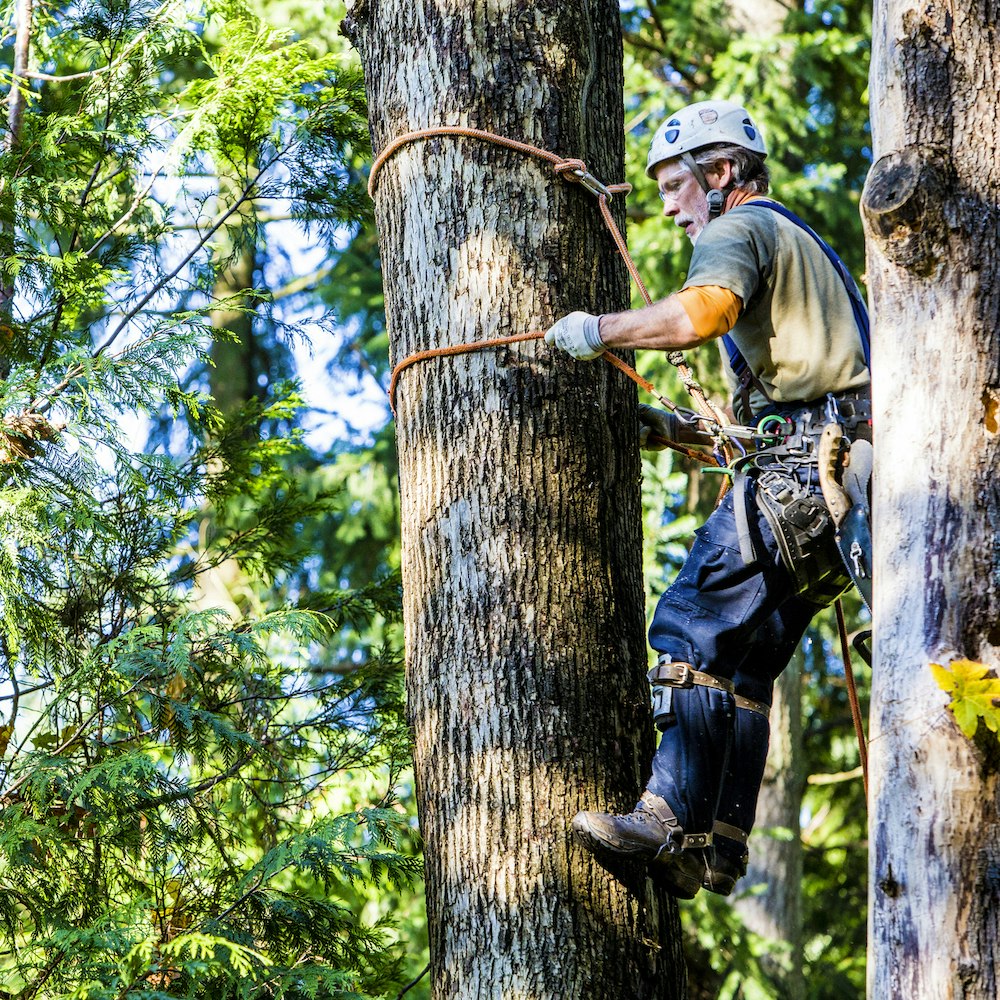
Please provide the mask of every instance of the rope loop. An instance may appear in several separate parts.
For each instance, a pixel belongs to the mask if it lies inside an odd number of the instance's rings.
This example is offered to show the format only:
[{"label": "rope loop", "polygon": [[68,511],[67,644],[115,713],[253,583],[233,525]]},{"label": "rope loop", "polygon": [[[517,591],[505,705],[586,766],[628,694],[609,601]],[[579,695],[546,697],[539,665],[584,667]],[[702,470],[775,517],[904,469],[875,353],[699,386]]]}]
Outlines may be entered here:
[{"label": "rope loop", "polygon": [[[553,169],[556,174],[561,176],[572,170],[580,174],[589,173],[584,160],[577,158],[567,158],[558,162],[553,165]],[[572,182],[579,179],[575,176],[564,178]]]},{"label": "rope loop", "polygon": [[575,183],[600,199],[609,200],[616,194],[628,194],[633,189],[629,183],[605,184],[590,172],[585,162],[578,158],[567,158],[553,165],[554,172],[568,182]]}]

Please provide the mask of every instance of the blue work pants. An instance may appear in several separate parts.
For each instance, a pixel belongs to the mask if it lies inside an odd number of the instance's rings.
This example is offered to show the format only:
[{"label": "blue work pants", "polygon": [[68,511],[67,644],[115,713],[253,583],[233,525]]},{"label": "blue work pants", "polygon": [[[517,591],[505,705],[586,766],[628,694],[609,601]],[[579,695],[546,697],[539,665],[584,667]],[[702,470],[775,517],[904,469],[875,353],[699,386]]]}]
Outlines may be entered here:
[{"label": "blue work pants", "polygon": [[[656,652],[690,664],[697,670],[736,682],[736,693],[769,707],[774,681],[787,664],[819,606],[798,594],[791,574],[781,562],[778,545],[768,522],[751,498],[748,515],[758,557],[748,565],[741,553],[733,502],[744,502],[731,492],[698,531],[692,549],[676,579],[657,604],[650,630],[650,644]],[[768,721],[758,714],[740,711],[737,725],[734,696],[708,687],[696,686],[672,691],[673,712],[653,760],[649,790],[669,802],[686,833],[710,832],[716,817],[745,831],[750,829],[767,751]]]}]

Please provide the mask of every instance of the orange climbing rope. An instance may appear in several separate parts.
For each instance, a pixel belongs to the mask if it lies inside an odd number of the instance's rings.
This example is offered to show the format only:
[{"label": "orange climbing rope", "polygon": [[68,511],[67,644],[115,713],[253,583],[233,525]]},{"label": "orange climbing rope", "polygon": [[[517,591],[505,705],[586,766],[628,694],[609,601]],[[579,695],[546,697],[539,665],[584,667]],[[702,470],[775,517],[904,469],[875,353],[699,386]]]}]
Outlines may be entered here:
[{"label": "orange climbing rope", "polygon": [[858,745],[866,802],[868,798],[869,779],[868,769],[867,746],[859,698],[851,658],[845,618],[842,602],[839,598],[835,603],[835,610],[850,707]]},{"label": "orange climbing rope", "polygon": [[[539,330],[510,336],[460,344],[416,352],[403,359],[392,371],[388,393],[392,410],[395,414],[395,393],[398,380],[403,371],[417,363],[430,358],[452,356],[543,338],[545,332]],[[610,353],[605,353],[603,357],[657,399],[669,405],[673,405],[656,391],[655,387],[626,363]],[[665,439],[660,439],[665,446],[703,464],[712,465],[718,464],[713,456]]]},{"label": "orange climbing rope", "polygon": [[[563,157],[544,149],[483,130],[458,126],[441,126],[407,132],[388,143],[374,161],[369,176],[368,193],[374,199],[377,179],[386,162],[402,147],[412,142],[446,136],[479,139],[550,163],[555,173],[566,181],[579,184],[597,197],[602,217],[629,272],[646,304],[653,303],[609,208],[610,198],[616,194],[626,194],[632,189],[628,183],[605,185],[591,173],[582,159]],[[395,413],[395,394],[399,376],[415,363],[429,358],[455,355],[544,337],[544,331],[532,331],[527,333],[417,352],[401,360],[393,370],[389,386],[390,405]],[[721,412],[709,399],[679,352],[668,352],[668,359],[674,366],[700,413],[715,425],[723,455],[729,465],[735,453],[720,431],[726,420]],[[657,392],[654,387],[630,366],[609,352],[605,352],[604,358],[671,410],[676,406]],[[713,464],[719,464],[700,453],[671,443],[671,448]]]}]

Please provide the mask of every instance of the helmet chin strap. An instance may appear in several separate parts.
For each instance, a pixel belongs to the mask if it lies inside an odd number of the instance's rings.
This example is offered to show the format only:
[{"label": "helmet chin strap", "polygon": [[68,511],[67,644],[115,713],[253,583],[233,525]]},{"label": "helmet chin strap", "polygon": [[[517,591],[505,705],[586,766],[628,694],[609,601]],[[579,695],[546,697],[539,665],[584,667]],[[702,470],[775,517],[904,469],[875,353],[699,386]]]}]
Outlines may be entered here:
[{"label": "helmet chin strap", "polygon": [[680,155],[682,160],[694,176],[705,193],[709,210],[709,222],[721,216],[728,192],[720,189],[714,189],[708,184],[707,179],[701,167],[690,152],[685,152]]}]

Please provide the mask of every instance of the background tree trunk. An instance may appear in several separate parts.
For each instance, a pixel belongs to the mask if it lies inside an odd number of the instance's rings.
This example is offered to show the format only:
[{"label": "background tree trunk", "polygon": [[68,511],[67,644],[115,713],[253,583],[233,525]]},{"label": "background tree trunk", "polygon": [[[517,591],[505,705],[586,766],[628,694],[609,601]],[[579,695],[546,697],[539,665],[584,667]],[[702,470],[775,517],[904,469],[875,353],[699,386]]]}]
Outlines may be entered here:
[{"label": "background tree trunk", "polygon": [[876,6],[871,93],[875,160],[863,198],[875,323],[873,368],[878,449],[876,476],[875,657],[871,743],[870,998],[987,1000],[998,996],[1000,856],[996,736],[982,731],[973,744],[960,733],[927,664],[966,657],[997,667],[1000,642],[1000,506],[998,425],[1000,308],[1000,149],[996,85],[1000,59],[996,4],[928,6],[890,0]]},{"label": "background tree trunk", "polygon": [[734,905],[748,928],[766,940],[785,946],[789,950],[770,965],[769,970],[782,983],[786,1000],[800,1000],[804,995],[802,886],[803,864],[800,818],[805,780],[802,738],[802,653],[800,648],[775,684],[770,716],[771,734],[767,764],[757,806],[755,827],[749,842],[750,861],[745,879],[739,883]]},{"label": "background tree trunk", "polygon": [[[684,989],[676,909],[639,874],[625,886],[600,869],[571,839],[568,820],[582,806],[630,810],[646,777],[653,742],[645,671],[635,391],[609,364],[580,364],[535,343],[423,363],[406,372],[399,388],[398,420],[408,687],[426,873],[434,997],[591,998],[679,997]],[[627,280],[590,194],[557,178],[545,164],[476,140],[447,138],[404,146],[381,173],[375,196],[394,364],[415,350],[541,329],[572,308],[600,312],[627,306]],[[410,129],[447,124],[482,128],[566,155],[581,156],[602,180],[620,179],[624,170],[621,46],[617,4],[610,0],[547,4],[360,0],[347,22],[365,64],[375,150]]]},{"label": "background tree trunk", "polygon": [[[217,334],[211,349],[212,366],[209,370],[210,391],[218,407],[227,415],[232,415],[242,406],[254,399],[263,399],[266,394],[266,383],[262,385],[260,376],[268,374],[266,353],[257,342],[252,311],[230,305],[214,310],[211,315],[213,328],[224,333]],[[219,302],[235,302],[255,286],[256,255],[253,245],[242,248],[225,270],[220,273],[215,285],[215,294]]]},{"label": "background tree trunk", "polygon": [[[23,74],[27,72],[30,62],[33,25],[33,0],[17,0],[14,7],[15,35],[11,82],[7,97],[8,128],[3,143],[3,149],[9,155],[15,154],[20,145],[26,99],[24,92],[30,84]],[[12,329],[14,308],[15,280],[13,274],[4,273],[0,278],[0,378],[6,379],[11,369],[10,351],[16,347],[14,333]],[[0,180],[0,242],[4,255],[13,256],[15,243],[14,206],[15,191],[12,184]]]},{"label": "background tree trunk", "polygon": [[762,37],[776,35],[781,31],[785,20],[791,11],[797,6],[781,0],[733,0],[729,5],[730,19],[735,30],[756,37]]}]

